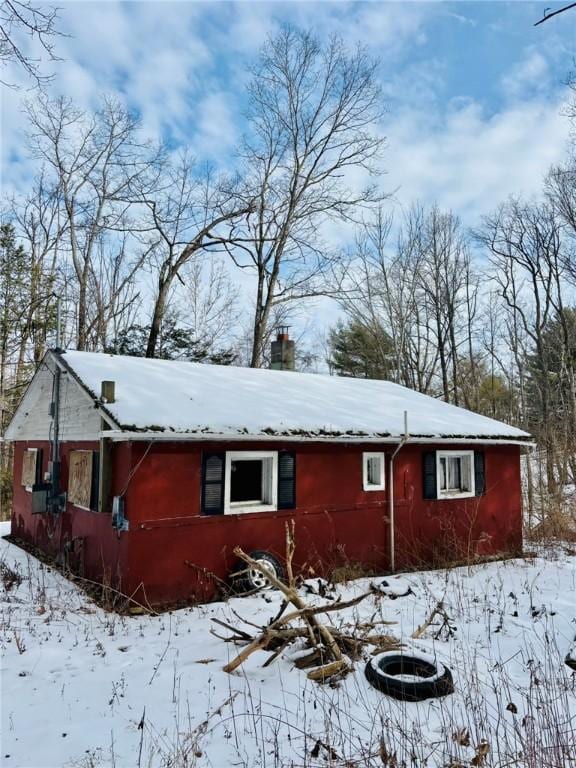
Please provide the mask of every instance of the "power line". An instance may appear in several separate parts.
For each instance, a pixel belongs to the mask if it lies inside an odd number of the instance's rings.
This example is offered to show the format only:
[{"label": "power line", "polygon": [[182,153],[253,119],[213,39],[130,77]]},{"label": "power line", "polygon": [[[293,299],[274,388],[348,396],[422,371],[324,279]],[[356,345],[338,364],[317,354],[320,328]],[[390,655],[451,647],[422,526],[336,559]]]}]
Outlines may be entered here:
[{"label": "power line", "polygon": [[573,2],[551,13],[547,14],[545,12],[549,9],[545,9],[543,18],[534,24],[534,26],[538,26],[549,19],[559,14],[576,7],[576,2]]}]

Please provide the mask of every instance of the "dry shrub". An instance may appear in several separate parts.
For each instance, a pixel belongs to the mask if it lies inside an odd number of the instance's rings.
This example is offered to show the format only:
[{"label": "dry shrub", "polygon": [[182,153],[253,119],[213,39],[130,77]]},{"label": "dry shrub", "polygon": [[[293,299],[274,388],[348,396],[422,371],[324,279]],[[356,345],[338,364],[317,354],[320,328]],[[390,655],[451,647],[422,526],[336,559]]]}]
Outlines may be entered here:
[{"label": "dry shrub", "polygon": [[537,542],[541,542],[549,540],[556,540],[572,542],[576,542],[576,511],[573,509],[568,510],[558,509],[553,509],[537,524],[528,531],[528,538],[533,541]]},{"label": "dry shrub", "polygon": [[335,584],[346,584],[351,581],[362,578],[380,575],[373,568],[363,563],[350,561],[342,565],[337,566],[330,571],[329,576],[329,582]]},{"label": "dry shrub", "polygon": [[9,566],[5,561],[0,561],[0,580],[7,593],[15,586],[18,587],[22,581],[22,577],[20,573]]}]

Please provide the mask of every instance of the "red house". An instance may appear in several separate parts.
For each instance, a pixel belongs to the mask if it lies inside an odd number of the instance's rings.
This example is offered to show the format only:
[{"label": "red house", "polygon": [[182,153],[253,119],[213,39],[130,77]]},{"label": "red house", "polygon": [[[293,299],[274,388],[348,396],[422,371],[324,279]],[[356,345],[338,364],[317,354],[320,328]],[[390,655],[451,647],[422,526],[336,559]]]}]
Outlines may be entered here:
[{"label": "red house", "polygon": [[209,599],[235,567],[234,547],[271,554],[270,563],[281,562],[285,544],[285,520],[296,521],[296,561],[305,573],[326,573],[338,566],[357,564],[384,571],[488,555],[519,553],[522,543],[520,457],[530,438],[525,432],[387,382],[280,371],[218,366],[70,351],[48,353],[24,396],[4,437],[15,444],[12,534],[61,559],[93,581],[106,581],[153,604]]}]

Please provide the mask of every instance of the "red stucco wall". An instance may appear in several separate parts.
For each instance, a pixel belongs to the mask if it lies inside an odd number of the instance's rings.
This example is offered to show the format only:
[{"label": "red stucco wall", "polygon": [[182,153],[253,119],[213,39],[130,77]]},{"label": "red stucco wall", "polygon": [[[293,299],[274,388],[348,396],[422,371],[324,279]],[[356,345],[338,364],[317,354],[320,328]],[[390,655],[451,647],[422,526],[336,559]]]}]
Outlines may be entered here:
[{"label": "red stucco wall", "polygon": [[[286,448],[286,444],[175,444],[155,444],[142,462],[126,493],[126,509],[130,522],[129,585],[135,589],[142,580],[142,563],[145,563],[149,599],[169,599],[173,595],[188,598],[193,591],[201,597],[214,590],[214,581],[202,573],[208,572],[224,580],[236,561],[233,550],[237,544],[247,551],[263,549],[282,557],[285,550],[285,522],[295,518],[297,543],[295,562],[310,575],[347,562],[359,562],[380,568],[388,549],[385,492],[363,492],[361,450],[357,447],[334,447],[322,445],[297,445],[296,480],[298,509],[271,513],[249,513],[206,517],[199,515],[202,451],[249,450],[275,450]],[[132,463],[136,466],[146,451],[146,444],[136,443],[132,447]]]},{"label": "red stucco wall", "polygon": [[424,500],[422,488],[422,452],[429,450],[445,450],[447,446],[409,446],[403,448],[395,460],[395,497],[396,563],[399,568],[440,563],[450,559],[468,559],[473,557],[503,553],[519,553],[522,548],[521,480],[520,475],[519,447],[500,445],[484,447],[486,492],[483,496],[457,500]]},{"label": "red stucco wall", "polygon": [[[379,450],[373,445],[284,444],[156,443],[151,446],[140,442],[114,444],[115,492],[124,491],[130,531],[119,536],[111,527],[109,515],[70,509],[60,522],[64,536],[85,535],[91,574],[97,574],[102,562],[121,573],[123,589],[131,594],[136,589],[152,603],[211,598],[218,580],[226,578],[235,561],[232,550],[237,544],[247,551],[261,548],[282,556],[285,548],[285,521],[296,521],[296,562],[306,574],[323,573],[340,564],[361,563],[384,572],[389,566],[389,535],[387,493],[362,491],[362,452]],[[396,563],[398,568],[433,564],[441,560],[520,551],[521,547],[521,517],[519,447],[515,446],[485,446],[487,494],[467,500],[427,501],[422,498],[422,453],[436,446],[407,445],[400,451],[395,462]],[[297,509],[284,512],[239,514],[204,517],[199,514],[202,450],[276,450],[289,447],[297,452]],[[52,549],[59,544],[46,536],[46,521],[26,512],[30,497],[19,485],[22,444],[16,451],[15,533]]]},{"label": "red stucco wall", "polygon": [[[389,535],[387,493],[362,491],[362,452],[376,447],[315,444],[292,444],[297,454],[297,509],[285,512],[240,514],[209,517],[199,516],[201,450],[239,450],[239,445],[216,444],[208,445],[156,444],[142,461],[127,493],[127,513],[131,523],[128,583],[135,589],[145,570],[150,598],[167,599],[196,592],[200,596],[213,587],[210,579],[198,577],[204,569],[224,580],[235,561],[232,551],[237,544],[247,551],[263,548],[282,557],[285,547],[285,521],[296,520],[296,562],[307,573],[319,573],[341,564],[358,562],[383,570],[389,568]],[[487,493],[482,497],[462,500],[423,500],[422,495],[422,452],[443,446],[410,446],[403,448],[395,460],[396,566],[401,568],[490,554],[521,551],[521,517],[519,447],[515,446],[492,446],[485,449]],[[141,460],[146,449],[143,444],[133,444],[133,465]],[[240,448],[255,451],[263,445],[244,443]],[[287,448],[286,444],[266,444],[268,450]]]},{"label": "red stucco wall", "polygon": [[[42,448],[43,472],[47,471],[51,445],[44,441],[16,442],[14,453],[14,487],[12,521],[12,535],[39,547],[48,554],[59,557],[67,545],[77,539],[83,541],[83,570],[85,578],[99,582],[103,579],[117,587],[122,588],[122,574],[127,566],[127,540],[120,538],[110,524],[110,515],[87,510],[67,504],[65,513],[56,516],[49,514],[31,514],[31,494],[21,484],[22,453],[28,448]],[[98,450],[98,442],[68,442],[61,445],[61,487],[66,490],[68,482],[68,454],[74,450]],[[122,479],[117,471],[115,485]],[[115,487],[114,492],[119,492],[119,488]]]}]

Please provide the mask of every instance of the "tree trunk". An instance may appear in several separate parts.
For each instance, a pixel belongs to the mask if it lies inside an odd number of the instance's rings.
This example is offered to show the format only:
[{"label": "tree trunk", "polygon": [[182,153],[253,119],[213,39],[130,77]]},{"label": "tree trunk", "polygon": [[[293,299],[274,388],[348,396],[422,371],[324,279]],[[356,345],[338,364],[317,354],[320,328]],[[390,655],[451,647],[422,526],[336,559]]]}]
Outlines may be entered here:
[{"label": "tree trunk", "polygon": [[166,305],[169,288],[172,281],[172,277],[167,277],[159,280],[158,295],[154,307],[153,317],[152,318],[145,356],[148,358],[153,358],[156,356],[158,343],[160,336],[161,328],[166,309]]},{"label": "tree trunk", "polygon": [[252,351],[250,365],[251,368],[260,368],[262,360],[262,351],[264,338],[269,312],[269,295],[264,300],[264,287],[265,275],[263,267],[260,266],[258,272],[258,280],[255,315],[254,313],[253,336]]}]

